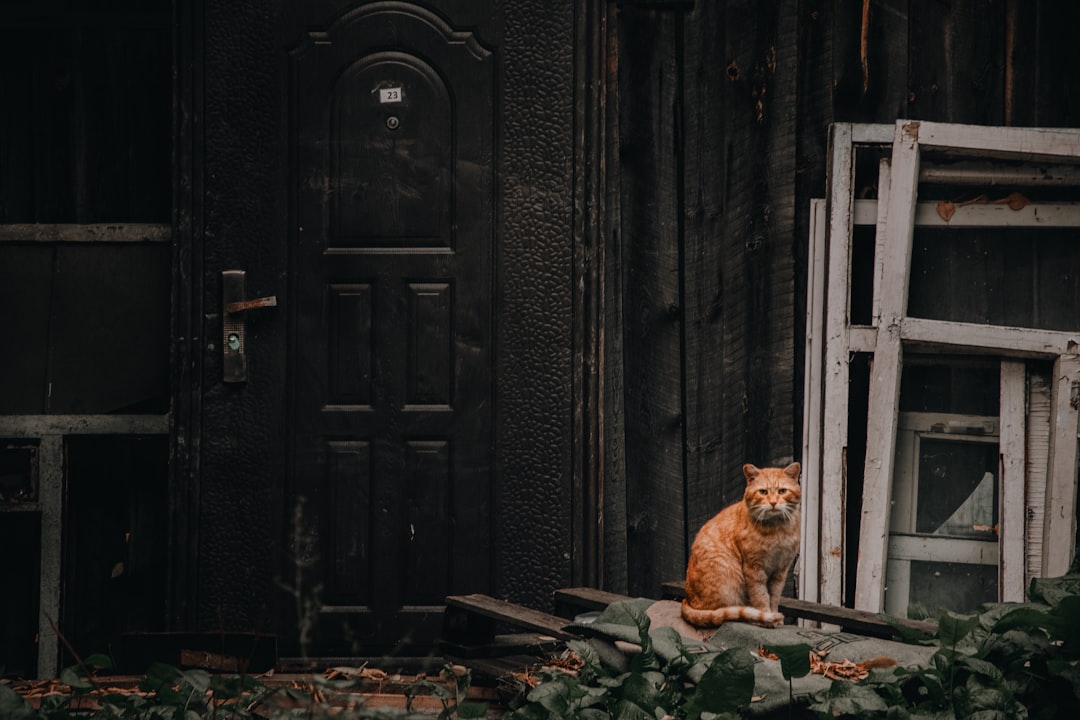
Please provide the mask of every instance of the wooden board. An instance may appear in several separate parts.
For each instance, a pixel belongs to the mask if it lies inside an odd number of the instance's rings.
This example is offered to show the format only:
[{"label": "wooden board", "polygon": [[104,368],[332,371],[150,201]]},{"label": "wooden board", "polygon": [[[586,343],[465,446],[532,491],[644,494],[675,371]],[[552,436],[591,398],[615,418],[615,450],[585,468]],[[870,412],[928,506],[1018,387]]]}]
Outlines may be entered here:
[{"label": "wooden board", "polygon": [[[882,614],[868,612],[787,597],[780,597],[780,612],[789,617],[813,621],[841,628],[845,631],[876,637],[886,638],[899,636],[896,626],[931,635],[936,632],[937,624],[933,622],[911,620],[904,618],[888,617]],[[663,598],[680,601],[684,596],[684,583],[680,581],[663,583]]]}]

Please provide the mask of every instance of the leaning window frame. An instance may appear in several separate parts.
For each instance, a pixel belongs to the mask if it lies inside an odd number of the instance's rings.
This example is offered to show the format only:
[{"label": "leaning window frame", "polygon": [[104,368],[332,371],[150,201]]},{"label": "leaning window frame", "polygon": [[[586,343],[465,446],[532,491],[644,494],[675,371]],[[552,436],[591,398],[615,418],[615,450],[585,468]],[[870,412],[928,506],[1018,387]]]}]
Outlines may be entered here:
[{"label": "leaning window frame", "polygon": [[[811,201],[804,415],[804,522],[799,574],[800,598],[838,605],[844,604],[845,556],[844,504],[846,493],[849,361],[853,352],[869,353],[872,359],[860,531],[853,603],[858,610],[883,611],[891,490],[894,471],[900,376],[905,346],[995,355],[1001,359],[1001,561],[999,581],[1003,601],[1024,599],[1024,485],[1025,465],[1024,358],[1053,359],[1046,506],[1042,530],[1043,576],[1061,575],[1067,570],[1075,543],[1078,412],[1071,399],[1080,384],[1080,363],[1076,341],[1080,333],[922,319],[906,315],[913,233],[917,225],[945,225],[932,204],[916,202],[919,179],[991,185],[996,179],[980,168],[960,167],[965,176],[933,177],[941,168],[919,165],[923,148],[978,160],[1003,158],[1061,165],[1057,181],[1075,185],[1080,149],[1080,130],[987,127],[898,120],[894,126],[839,123],[831,126],[827,199]],[[1080,227],[1080,205],[1035,203],[1018,212],[998,205],[962,205],[946,223],[951,227]],[[872,324],[858,325],[850,323],[851,251],[855,225],[876,226]],[[892,145],[892,158],[880,162],[878,196],[885,201],[855,199],[855,152],[857,145]],[[885,273],[884,267],[905,269]]]}]

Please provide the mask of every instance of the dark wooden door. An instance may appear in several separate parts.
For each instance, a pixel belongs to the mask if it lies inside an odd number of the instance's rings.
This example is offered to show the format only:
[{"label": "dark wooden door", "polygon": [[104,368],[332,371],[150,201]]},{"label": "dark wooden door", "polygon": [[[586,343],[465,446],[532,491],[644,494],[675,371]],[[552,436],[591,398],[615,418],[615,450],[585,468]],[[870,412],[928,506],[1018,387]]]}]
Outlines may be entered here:
[{"label": "dark wooden door", "polygon": [[295,199],[290,229],[293,311],[289,344],[292,408],[292,488],[315,535],[313,580],[322,584],[319,652],[365,652],[426,645],[440,630],[441,606],[447,594],[491,590],[493,226],[493,64],[491,55],[468,34],[456,31],[432,13],[404,4],[351,11],[324,32],[312,33],[293,54],[291,96]]}]

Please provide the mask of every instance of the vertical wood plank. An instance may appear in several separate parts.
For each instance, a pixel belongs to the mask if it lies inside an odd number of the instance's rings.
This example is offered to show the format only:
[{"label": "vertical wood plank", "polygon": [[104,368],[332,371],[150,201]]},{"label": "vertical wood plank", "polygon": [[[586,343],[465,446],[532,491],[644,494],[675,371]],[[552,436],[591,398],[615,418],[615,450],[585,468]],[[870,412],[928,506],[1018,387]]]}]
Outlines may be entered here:
[{"label": "vertical wood plank", "polygon": [[[817,232],[817,252],[821,275],[816,292],[823,293],[827,224],[827,207],[822,199],[826,194],[829,130],[833,117],[833,84],[829,74],[821,72],[821,68],[831,66],[833,37],[830,0],[806,0],[799,8],[797,75],[798,91],[796,101],[798,124],[795,153],[797,169],[795,180],[795,249],[796,269],[794,287],[795,318],[792,335],[797,339],[811,332],[805,324],[811,320],[812,305],[809,284],[815,268],[815,252],[802,239],[811,237]],[[807,382],[811,356],[796,352],[793,376],[796,383],[793,398],[808,398],[815,394],[821,402],[824,330],[823,323],[815,331],[815,355],[817,383],[812,392]],[[813,433],[805,427],[805,414],[802,427],[796,426],[795,437],[813,438],[817,449],[812,461],[817,466],[809,470],[806,466],[808,458],[805,443],[802,452],[804,496],[811,485],[818,492],[821,432],[819,407],[815,414],[819,421]],[[808,569],[804,566],[799,573],[799,597],[810,599],[808,585],[812,586],[813,600],[818,596],[817,575],[818,551],[817,530],[813,545],[803,541],[800,563],[810,559],[815,567],[813,576],[807,576]],[[816,201],[822,204],[816,212],[824,227],[816,231],[812,217]],[[822,293],[818,310],[824,316],[824,298]],[[809,203],[812,209],[809,214],[801,210]]]},{"label": "vertical wood plank", "polygon": [[625,433],[624,353],[624,315],[623,295],[625,291],[621,213],[621,166],[618,160],[621,153],[618,21],[619,11],[613,4],[607,4],[605,13],[606,53],[604,66],[606,95],[605,121],[604,188],[606,193],[604,207],[604,234],[597,244],[602,248],[603,286],[603,314],[599,340],[604,369],[601,375],[601,436],[603,463],[600,480],[603,549],[602,568],[603,589],[622,594],[628,594],[629,572],[627,546],[627,475]]},{"label": "vertical wood plank", "polygon": [[1051,396],[1052,406],[1045,523],[1043,566],[1043,577],[1055,577],[1065,574],[1069,568],[1075,548],[1078,414],[1077,404],[1080,397],[1080,355],[1072,353],[1060,356],[1055,362],[1053,370]]},{"label": "vertical wood plank", "polygon": [[[796,271],[795,204],[797,130],[799,126],[794,109],[797,103],[798,27],[799,0],[781,0],[776,3],[753,3],[759,22],[758,51],[763,72],[769,77],[762,93],[769,100],[765,120],[767,161],[760,170],[759,181],[765,192],[759,203],[766,240],[771,249],[765,259],[765,284],[769,291],[767,305],[755,319],[755,325],[745,342],[761,349],[752,357],[758,384],[766,390],[767,405],[759,410],[766,428],[767,445],[759,457],[772,464],[786,464],[796,449],[795,420],[796,410],[792,403],[795,374],[796,336],[792,331],[796,324],[794,288]],[[769,328],[767,344],[762,348],[757,342],[761,328]]]},{"label": "vertical wood plank", "polygon": [[1025,535],[1026,563],[1025,588],[1033,577],[1042,577],[1047,484],[1052,405],[1051,392],[1050,368],[1032,367],[1029,371],[1027,397],[1027,431],[1025,481],[1026,531]]},{"label": "vertical wood plank", "polygon": [[908,86],[907,63],[909,28],[908,0],[836,0],[832,3],[835,58],[831,64],[836,118],[848,121],[861,122],[891,122],[898,117],[907,117]]},{"label": "vertical wood plank", "polygon": [[1004,117],[1004,32],[1005,4],[1003,0],[986,0],[980,3],[941,3],[936,0],[910,0],[908,12],[910,24],[908,63],[911,97],[907,117],[925,120],[1001,125]]},{"label": "vertical wood plank", "polygon": [[680,186],[674,110],[680,106],[676,17],[672,13],[624,6],[620,11],[619,48],[634,48],[620,56],[620,127],[623,199],[621,210],[625,272],[624,301],[625,312],[624,339],[626,452],[627,555],[634,560],[629,568],[628,591],[631,595],[654,596],[663,582],[685,571],[684,429],[682,395],[682,367],[681,246],[678,190]]},{"label": "vertical wood plank", "polygon": [[1024,475],[1026,463],[1026,420],[1025,416],[1026,368],[1022,361],[1002,360],[1000,374],[1000,417],[999,450],[1000,454],[999,483],[1000,508],[999,527],[1000,568],[999,575],[999,599],[1004,602],[1023,602],[1025,583],[1025,532]]},{"label": "vertical wood plank", "polygon": [[844,514],[848,409],[849,353],[847,332],[850,279],[850,260],[853,214],[854,163],[850,124],[836,124],[831,127],[830,144],[828,203],[828,256],[826,276],[825,344],[822,455],[820,475],[821,531],[819,554],[820,579],[820,602],[837,605],[843,605],[844,571]]},{"label": "vertical wood plank", "polygon": [[1080,24],[1080,4],[1060,2],[1056,0],[1006,0],[1006,73],[1007,105],[1011,114],[1005,118],[1005,124],[1019,126],[1064,127],[1077,126],[1077,110],[1080,105],[1080,90],[1074,69],[1080,65],[1080,45],[1076,42],[1075,30]]},{"label": "vertical wood plank", "polygon": [[716,39],[723,24],[722,3],[696,3],[684,22],[686,64],[683,70],[686,114],[683,123],[685,142],[683,175],[684,197],[684,324],[686,449],[686,546],[690,544],[699,527],[731,500],[736,478],[727,477],[723,458],[726,442],[722,420],[725,414],[725,383],[721,381],[720,362],[725,350],[724,316],[721,311],[725,304],[723,258],[730,249],[720,238],[724,238],[724,182],[714,179],[723,172],[727,138],[714,127],[724,116],[722,100],[725,75],[716,69],[724,67],[724,44]]},{"label": "vertical wood plank", "polygon": [[821,504],[820,495],[821,488],[823,379],[826,242],[828,223],[825,199],[813,199],[810,210],[810,232],[808,240],[808,255],[810,262],[807,273],[807,314],[804,353],[804,402],[802,465],[803,469],[801,543],[802,550],[799,557],[798,586],[799,599],[819,601],[820,547]]},{"label": "vertical wood plank", "polygon": [[719,240],[725,247],[721,276],[723,288],[721,311],[724,335],[721,381],[724,385],[722,476],[731,500],[741,494],[741,466],[744,462],[769,463],[789,461],[793,447],[794,412],[790,401],[794,377],[793,217],[795,78],[794,68],[797,30],[793,3],[757,3],[741,0],[724,4],[720,30],[723,38],[724,78],[715,131],[725,138],[723,173],[723,226]]},{"label": "vertical wood plank", "polygon": [[61,622],[61,584],[64,446],[63,435],[46,435],[41,437],[38,451],[39,463],[39,481],[38,494],[41,512],[38,642],[37,677],[42,679],[55,677],[58,672],[59,642],[56,629]]},{"label": "vertical wood plank", "polygon": [[901,326],[906,309],[908,281],[914,222],[919,160],[918,123],[900,120],[896,123],[892,154],[892,167],[886,226],[885,266],[892,270],[882,279],[881,312],[869,390],[866,451],[858,560],[856,574],[855,608],[878,613],[882,609],[890,509],[890,504],[902,359]]},{"label": "vertical wood plank", "polygon": [[879,163],[877,216],[875,230],[875,249],[874,260],[872,314],[872,324],[875,328],[879,326],[881,315],[881,287],[884,276],[886,246],[885,241],[888,204],[887,199],[889,195],[891,179],[889,159],[882,158]]}]

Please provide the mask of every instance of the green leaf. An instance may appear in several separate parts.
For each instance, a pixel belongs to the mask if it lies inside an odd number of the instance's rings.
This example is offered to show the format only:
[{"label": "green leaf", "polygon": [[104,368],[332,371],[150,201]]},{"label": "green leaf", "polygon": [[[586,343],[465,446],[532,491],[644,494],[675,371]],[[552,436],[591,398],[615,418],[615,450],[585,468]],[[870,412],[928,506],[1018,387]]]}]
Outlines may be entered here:
[{"label": "green leaf", "polygon": [[955,708],[958,714],[966,718],[982,720],[1022,720],[1027,717],[1026,709],[1017,702],[1005,686],[995,683],[989,683],[979,676],[970,676],[965,684],[957,690]]},{"label": "green leaf", "polygon": [[595,671],[599,671],[602,665],[600,657],[597,651],[589,641],[585,640],[571,640],[566,643],[568,648],[583,661],[585,667]]},{"label": "green leaf", "polygon": [[112,660],[108,655],[97,653],[98,654],[93,654],[84,659],[83,663],[86,667],[91,668],[110,670],[113,668],[113,664]]},{"label": "green leaf", "polygon": [[1080,647],[1080,596],[1071,596],[1063,598],[1052,610],[1050,614],[1056,621],[1053,628],[1049,628],[1053,639],[1062,641],[1068,650],[1075,651]]},{"label": "green leaf", "polygon": [[787,680],[804,677],[810,673],[811,669],[810,655],[811,647],[803,643],[798,644],[781,646],[770,646],[766,649],[778,656],[781,664],[782,676]]},{"label": "green leaf", "polygon": [[485,718],[488,708],[488,703],[470,701],[466,701],[457,705],[456,710],[456,716],[462,720],[471,720],[477,718]]},{"label": "green leaf", "polygon": [[0,717],[12,720],[22,720],[37,717],[34,709],[27,703],[23,697],[6,685],[0,684]]},{"label": "green leaf", "polygon": [[1000,669],[992,663],[978,658],[960,656],[955,663],[959,666],[965,667],[974,673],[982,676],[995,683],[1003,683],[1004,677]]},{"label": "green leaf", "polygon": [[649,633],[652,645],[657,655],[667,662],[680,658],[685,653],[685,645],[677,630],[672,627],[665,626],[652,629]]},{"label": "green leaf", "polygon": [[886,712],[888,708],[883,699],[871,688],[867,686],[854,684],[847,681],[834,681],[828,690],[815,696],[815,701],[809,706],[812,711],[828,717],[839,717],[845,715],[853,715],[859,717],[870,717],[874,713]]},{"label": "green leaf", "polygon": [[646,672],[644,673],[632,673],[626,677],[622,687],[622,699],[643,708],[651,708],[657,706],[661,687],[665,681],[665,677],[662,673],[654,672]]},{"label": "green leaf", "polygon": [[654,715],[635,703],[625,699],[618,702],[612,712],[612,717],[616,720],[654,720]]},{"label": "green leaf", "polygon": [[538,685],[528,693],[527,700],[531,703],[535,703],[547,710],[556,717],[567,717],[570,706],[571,691],[566,678],[553,678],[548,681]]},{"label": "green leaf", "polygon": [[938,635],[941,641],[942,648],[950,651],[954,650],[961,640],[966,636],[978,625],[979,619],[978,615],[959,615],[949,612],[944,612],[939,620]]},{"label": "green leaf", "polygon": [[717,654],[700,680],[689,693],[685,709],[688,720],[698,720],[705,712],[712,713],[739,712],[750,704],[754,686],[754,660],[745,648],[733,648]]},{"label": "green leaf", "polygon": [[1031,582],[1028,595],[1030,600],[1034,602],[1043,602],[1049,605],[1056,605],[1066,597],[1080,595],[1080,575],[1066,575],[1055,578],[1034,578]]},{"label": "green leaf", "polygon": [[210,688],[217,700],[224,700],[242,697],[247,693],[254,693],[268,690],[268,688],[253,677],[248,675],[216,675],[211,677],[211,683]]},{"label": "green leaf", "polygon": [[204,694],[209,690],[211,682],[211,677],[208,671],[201,669],[191,669],[180,672],[181,679],[189,686],[189,688],[200,695]]},{"label": "green leaf", "polygon": [[89,690],[93,688],[93,684],[82,677],[80,673],[80,669],[78,665],[72,665],[61,670],[59,678],[60,682],[68,686],[77,691]]}]

